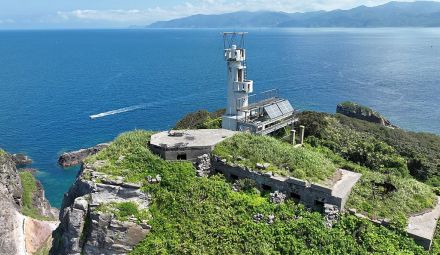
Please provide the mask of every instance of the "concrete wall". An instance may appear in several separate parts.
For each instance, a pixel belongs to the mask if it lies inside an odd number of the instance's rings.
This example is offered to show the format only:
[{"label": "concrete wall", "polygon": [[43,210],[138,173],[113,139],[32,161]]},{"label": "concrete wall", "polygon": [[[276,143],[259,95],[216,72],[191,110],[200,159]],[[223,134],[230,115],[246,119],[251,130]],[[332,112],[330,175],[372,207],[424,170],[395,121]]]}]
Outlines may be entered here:
[{"label": "concrete wall", "polygon": [[261,189],[269,189],[273,191],[277,190],[286,193],[287,196],[318,211],[322,211],[324,204],[329,204],[336,205],[341,211],[344,205],[343,201],[344,199],[338,197],[332,196],[332,188],[322,186],[318,184],[312,184],[306,181],[290,177],[274,176],[250,170],[243,167],[228,164],[221,160],[220,158],[214,157],[212,164],[214,170],[223,174],[230,179],[241,179],[246,178],[254,180]]},{"label": "concrete wall", "polygon": [[152,145],[150,145],[150,149],[156,154],[162,157],[163,159],[168,160],[178,160],[178,156],[180,155],[181,156],[185,155],[186,156],[186,160],[192,161],[196,161],[198,157],[204,154],[210,154],[214,148],[210,147],[194,147],[170,148],[160,147]]}]

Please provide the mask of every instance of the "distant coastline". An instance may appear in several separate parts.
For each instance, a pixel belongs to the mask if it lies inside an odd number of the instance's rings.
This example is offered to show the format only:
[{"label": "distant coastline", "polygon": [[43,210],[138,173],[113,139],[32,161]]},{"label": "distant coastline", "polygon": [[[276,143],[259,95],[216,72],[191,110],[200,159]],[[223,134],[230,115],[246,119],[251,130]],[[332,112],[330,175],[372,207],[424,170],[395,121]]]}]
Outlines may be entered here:
[{"label": "distant coastline", "polygon": [[314,28],[371,28],[394,27],[440,27],[440,3],[432,1],[418,1],[416,2],[391,2],[381,5],[373,7],[361,6],[347,10],[319,11],[299,13],[292,13],[269,11],[259,11],[255,12],[241,11],[231,13],[204,15],[206,14],[199,14],[167,21],[159,21],[147,26],[147,28],[245,28],[291,27]]}]

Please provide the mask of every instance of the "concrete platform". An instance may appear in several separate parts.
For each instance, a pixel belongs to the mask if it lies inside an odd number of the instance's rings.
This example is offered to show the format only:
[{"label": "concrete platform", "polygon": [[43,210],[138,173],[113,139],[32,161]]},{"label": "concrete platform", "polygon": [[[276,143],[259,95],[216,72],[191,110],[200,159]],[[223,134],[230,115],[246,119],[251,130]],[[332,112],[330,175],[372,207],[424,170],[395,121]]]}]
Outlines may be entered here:
[{"label": "concrete platform", "polygon": [[238,132],[224,129],[200,129],[198,130],[176,130],[160,132],[152,135],[150,142],[150,148],[155,152],[167,160],[196,160],[198,156],[209,153],[214,149],[215,145]]},{"label": "concrete platform", "polygon": [[416,243],[423,246],[426,249],[430,249],[435,232],[438,221],[440,217],[440,197],[437,197],[437,204],[435,208],[428,212],[410,217],[408,221],[407,231],[409,235],[415,239]]}]

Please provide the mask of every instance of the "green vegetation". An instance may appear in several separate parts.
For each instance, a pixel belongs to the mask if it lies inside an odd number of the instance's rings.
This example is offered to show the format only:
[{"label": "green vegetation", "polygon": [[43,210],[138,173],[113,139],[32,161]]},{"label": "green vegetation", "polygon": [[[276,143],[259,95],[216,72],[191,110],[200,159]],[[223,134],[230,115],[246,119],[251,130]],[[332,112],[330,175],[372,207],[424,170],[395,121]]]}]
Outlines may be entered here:
[{"label": "green vegetation", "polygon": [[174,129],[212,129],[221,128],[221,117],[225,112],[225,110],[218,110],[214,112],[209,112],[205,110],[201,110],[196,112],[190,113],[185,116],[179,121],[177,123]]},{"label": "green vegetation", "polygon": [[2,149],[0,147],[0,156],[4,155],[7,153]]},{"label": "green vegetation", "polygon": [[[222,176],[218,175],[207,178],[196,178],[193,166],[186,162],[167,162],[152,154],[147,145],[151,132],[136,131],[120,135],[110,146],[88,160],[90,162],[97,160],[105,160],[109,163],[99,170],[109,174],[122,175],[133,181],[144,183],[143,190],[152,195],[152,202],[149,211],[152,217],[149,223],[152,227],[151,233],[133,250],[131,254],[427,254],[424,250],[402,232],[375,226],[370,222],[351,216],[343,216],[336,225],[331,228],[325,227],[323,217],[318,213],[310,213],[301,206],[289,201],[280,205],[270,204],[268,197],[262,196],[252,188],[252,182],[245,181],[239,186],[244,188],[239,192],[232,191],[231,186]],[[163,180],[158,184],[148,184],[144,182],[146,176],[160,174]],[[259,212],[266,217],[260,222],[254,221],[252,216]],[[268,215],[275,215],[274,224],[267,224]],[[115,162],[120,155],[127,156],[119,165]],[[127,214],[132,212],[132,205],[122,210]]]},{"label": "green vegetation", "polygon": [[336,166],[322,155],[306,148],[294,148],[290,145],[268,136],[258,136],[247,133],[241,133],[227,139],[215,147],[213,154],[236,163],[256,169],[256,163],[270,163],[269,167],[266,171],[270,171],[285,176],[290,176],[315,182],[321,182],[326,180],[334,174],[336,170]]},{"label": "green vegetation", "polygon": [[[306,126],[306,141],[320,152],[324,154],[337,165],[342,168],[362,173],[362,179],[355,185],[346,207],[354,208],[372,218],[389,218],[394,225],[401,228],[406,225],[406,219],[412,214],[421,212],[435,205],[436,197],[432,188],[412,178],[408,169],[407,158],[399,152],[399,147],[395,145],[402,140],[399,136],[394,137],[395,144],[390,145],[381,137],[376,135],[378,129],[391,134],[397,132],[401,134],[410,133],[402,130],[388,128],[372,123],[351,118],[341,115],[332,115],[314,112],[305,112],[300,114],[300,123]],[[399,210],[394,210],[398,204]]]},{"label": "green vegetation", "polygon": [[[429,208],[433,208],[436,202],[436,197],[430,187],[411,178],[403,178],[391,175],[386,175],[369,171],[364,171],[361,179],[354,188],[346,206],[349,208],[355,208],[360,212],[367,215],[371,218],[375,219],[380,218],[388,218],[396,225],[400,227],[405,227],[407,223],[406,219],[411,215],[415,213],[421,212]],[[395,209],[398,205],[398,210]]]},{"label": "green vegetation", "polygon": [[[348,160],[359,164],[378,172],[386,173],[390,173],[402,176],[408,176],[409,174],[405,159],[399,155],[393,147],[373,137],[365,132],[359,132],[343,125],[335,118],[324,114],[311,112],[305,112],[300,116],[301,124],[305,125],[309,129],[307,142],[314,146],[324,146]],[[314,130],[312,128],[319,128]],[[310,123],[312,125],[306,125]]]},{"label": "green vegetation", "polygon": [[22,209],[22,213],[27,216],[37,219],[42,220],[51,220],[47,217],[43,216],[39,213],[37,208],[35,208],[32,202],[34,194],[37,190],[37,182],[35,178],[32,174],[33,173],[28,172],[24,171],[26,172],[20,172],[19,175],[20,177],[23,190],[22,197],[23,204]]},{"label": "green vegetation", "polygon": [[52,239],[49,237],[47,241],[33,254],[36,255],[48,255],[50,254],[50,250],[52,246]]},{"label": "green vegetation", "polygon": [[130,201],[129,202],[113,203],[102,204],[97,207],[97,211],[105,212],[114,214],[118,220],[122,221],[126,221],[131,217],[135,217],[138,221],[149,220],[151,216],[150,215],[147,209],[140,209],[138,204],[134,202]]},{"label": "green vegetation", "polygon": [[378,170],[385,173],[391,170],[403,176],[408,173],[417,179],[435,187],[440,187],[440,137],[433,134],[409,132],[401,129],[394,129],[337,114],[333,115],[313,112],[305,112],[300,114],[300,123],[306,126],[306,133],[307,141],[313,145],[322,145],[327,147],[347,159],[368,167],[375,171]]}]

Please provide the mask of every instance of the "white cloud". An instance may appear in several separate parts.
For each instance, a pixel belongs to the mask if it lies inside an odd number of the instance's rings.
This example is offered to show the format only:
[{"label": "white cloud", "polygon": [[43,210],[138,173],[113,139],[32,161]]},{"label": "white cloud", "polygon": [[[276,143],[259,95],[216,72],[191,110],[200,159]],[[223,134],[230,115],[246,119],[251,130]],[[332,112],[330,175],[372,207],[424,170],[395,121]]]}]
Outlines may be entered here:
[{"label": "white cloud", "polygon": [[15,20],[11,19],[0,19],[0,25],[5,24],[14,24],[15,22]]}]

